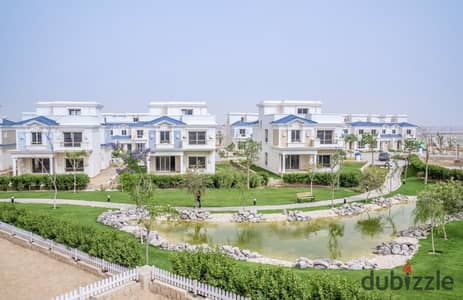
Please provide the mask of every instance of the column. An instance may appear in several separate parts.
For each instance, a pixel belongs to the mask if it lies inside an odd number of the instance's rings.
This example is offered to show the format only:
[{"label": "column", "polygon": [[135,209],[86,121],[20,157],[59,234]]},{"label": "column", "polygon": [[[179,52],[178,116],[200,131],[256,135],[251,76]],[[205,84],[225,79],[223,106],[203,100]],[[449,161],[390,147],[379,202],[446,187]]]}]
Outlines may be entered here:
[{"label": "column", "polygon": [[285,154],[282,154],[282,173],[285,173],[286,159]]},{"label": "column", "polygon": [[49,172],[50,174],[54,174],[54,160],[53,156],[51,156],[49,157],[50,163],[50,168]]},{"label": "column", "polygon": [[180,162],[180,172],[181,174],[185,173],[184,168],[184,156],[182,155],[180,155],[180,160],[179,158]]},{"label": "column", "polygon": [[148,153],[146,164],[147,174],[150,174],[151,165],[150,156]]},{"label": "column", "polygon": [[17,159],[15,158],[13,158],[12,165],[13,176],[16,176],[17,174],[17,169],[16,171],[17,165]]}]

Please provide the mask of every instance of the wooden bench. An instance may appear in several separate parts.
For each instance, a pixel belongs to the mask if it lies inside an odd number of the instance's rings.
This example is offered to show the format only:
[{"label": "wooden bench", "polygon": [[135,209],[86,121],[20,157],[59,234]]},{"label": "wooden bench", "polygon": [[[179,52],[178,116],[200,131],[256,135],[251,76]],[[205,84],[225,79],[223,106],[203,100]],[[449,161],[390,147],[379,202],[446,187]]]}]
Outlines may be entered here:
[{"label": "wooden bench", "polygon": [[301,193],[296,193],[297,203],[304,202],[306,201],[304,200],[315,201],[315,196],[313,196],[311,192],[305,192]]}]

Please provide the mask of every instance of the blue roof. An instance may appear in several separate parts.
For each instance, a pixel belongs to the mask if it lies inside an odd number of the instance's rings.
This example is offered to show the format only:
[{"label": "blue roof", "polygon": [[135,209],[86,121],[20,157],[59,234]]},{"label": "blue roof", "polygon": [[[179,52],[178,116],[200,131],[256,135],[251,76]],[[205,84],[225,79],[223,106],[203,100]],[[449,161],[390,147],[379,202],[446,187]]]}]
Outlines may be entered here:
[{"label": "blue roof", "polygon": [[19,121],[14,123],[14,125],[22,125],[31,122],[37,122],[42,123],[46,125],[58,125],[58,124],[55,120],[48,118],[44,116],[39,116],[25,120]]},{"label": "blue roof", "polygon": [[239,126],[250,126],[258,124],[258,123],[257,119],[256,121],[249,122],[243,121],[239,120],[241,121],[237,121],[231,124],[232,127]]},{"label": "blue roof", "polygon": [[403,136],[400,134],[382,134],[381,133],[380,138],[400,138]]},{"label": "blue roof", "polygon": [[13,121],[9,120],[5,118],[3,118],[1,123],[0,124],[1,125],[13,125],[16,123]]},{"label": "blue roof", "polygon": [[147,125],[154,125],[162,122],[166,122],[171,123],[175,125],[185,125],[187,124],[179,120],[172,118],[168,116],[162,116],[160,117],[149,121],[129,122],[113,122],[103,123],[103,125],[108,126],[121,126],[121,125],[133,127],[139,127]]},{"label": "blue roof", "polygon": [[393,123],[377,122],[367,122],[359,121],[355,122],[347,123],[354,127],[375,127],[390,126],[409,127],[417,127],[416,125],[406,122]]},{"label": "blue roof", "polygon": [[311,120],[298,116],[291,114],[277,120],[272,121],[271,124],[286,124],[294,120],[299,120],[309,124],[317,124],[317,122]]}]

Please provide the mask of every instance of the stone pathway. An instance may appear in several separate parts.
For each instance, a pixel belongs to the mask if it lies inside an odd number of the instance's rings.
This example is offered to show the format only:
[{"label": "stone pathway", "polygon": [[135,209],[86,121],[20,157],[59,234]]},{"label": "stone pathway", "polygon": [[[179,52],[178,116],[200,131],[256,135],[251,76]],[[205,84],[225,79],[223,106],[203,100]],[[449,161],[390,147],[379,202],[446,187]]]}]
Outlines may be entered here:
[{"label": "stone pathway", "polygon": [[[241,207],[243,206],[221,207],[203,207],[203,209],[210,211],[237,211],[246,208],[260,211],[261,210],[275,210],[292,209],[310,207],[328,206],[331,205],[331,200],[322,200],[322,201],[276,205],[265,205],[249,206]],[[56,204],[63,204],[96,207],[100,207],[118,209],[136,207],[132,204],[104,202],[80,200],[61,199],[57,199]],[[400,176],[405,163],[399,160],[399,170],[396,171],[392,180],[392,189],[389,191],[389,179],[386,180],[382,190],[371,191],[369,197],[372,198],[382,196],[398,189],[401,185],[401,180]],[[16,198],[14,202],[23,203],[34,203],[53,204],[53,199]],[[352,202],[364,200],[367,196],[367,193],[363,193],[345,198],[346,202]],[[333,200],[334,204],[343,204],[344,198],[343,198]],[[11,199],[0,199],[0,202],[9,202]],[[180,209],[186,209],[192,207],[177,207]]]},{"label": "stone pathway", "polygon": [[112,183],[115,179],[117,176],[116,167],[111,166],[103,170],[97,175],[91,178],[89,183],[87,187],[87,190],[100,190],[102,186],[105,189],[112,189]]}]

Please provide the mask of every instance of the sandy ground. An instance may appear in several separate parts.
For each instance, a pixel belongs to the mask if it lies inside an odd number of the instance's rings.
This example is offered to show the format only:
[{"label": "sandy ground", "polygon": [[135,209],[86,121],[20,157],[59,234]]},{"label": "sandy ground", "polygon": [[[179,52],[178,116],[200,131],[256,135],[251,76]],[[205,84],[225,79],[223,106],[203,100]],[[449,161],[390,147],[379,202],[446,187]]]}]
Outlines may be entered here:
[{"label": "sandy ground", "polygon": [[438,165],[449,168],[455,168],[460,169],[458,168],[463,168],[463,155],[461,155],[460,162],[456,163],[455,160],[455,156],[451,157],[430,157],[429,159],[429,163],[431,164]]},{"label": "sandy ground", "polygon": [[141,289],[140,283],[134,282],[127,286],[115,289],[101,296],[110,297],[111,300],[169,300],[166,297],[159,295],[153,293],[147,290]]},{"label": "sandy ground", "polygon": [[43,254],[14,244],[7,240],[0,238],[0,299],[50,299],[55,296],[72,290],[79,287],[101,279],[100,277],[84,271],[72,266],[49,257]]}]

